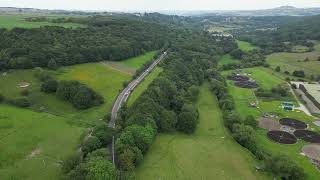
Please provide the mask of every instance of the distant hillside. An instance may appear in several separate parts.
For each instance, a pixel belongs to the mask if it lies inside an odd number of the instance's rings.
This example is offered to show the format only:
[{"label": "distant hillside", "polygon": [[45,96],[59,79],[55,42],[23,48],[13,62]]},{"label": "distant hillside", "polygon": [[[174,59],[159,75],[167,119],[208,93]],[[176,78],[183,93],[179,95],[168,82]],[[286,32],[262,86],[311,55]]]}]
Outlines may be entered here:
[{"label": "distant hillside", "polygon": [[202,16],[203,15],[207,16],[209,15],[214,16],[212,15],[232,16],[309,16],[316,15],[320,14],[320,8],[298,8],[291,6],[282,6],[280,7],[271,9],[257,10],[246,10],[236,11],[238,10],[232,11],[208,11],[188,12],[184,12],[186,13],[179,12],[179,14],[190,15],[198,15]]},{"label": "distant hillside", "polygon": [[275,30],[268,30],[264,31],[258,30],[251,32],[245,32],[238,37],[243,40],[250,42],[255,45],[259,46],[264,49],[270,52],[276,52],[287,51],[291,49],[295,45],[303,45],[308,47],[312,47],[314,45],[308,40],[320,40],[320,14],[315,16],[305,17],[300,18],[294,22],[291,22],[285,25],[284,24]]}]

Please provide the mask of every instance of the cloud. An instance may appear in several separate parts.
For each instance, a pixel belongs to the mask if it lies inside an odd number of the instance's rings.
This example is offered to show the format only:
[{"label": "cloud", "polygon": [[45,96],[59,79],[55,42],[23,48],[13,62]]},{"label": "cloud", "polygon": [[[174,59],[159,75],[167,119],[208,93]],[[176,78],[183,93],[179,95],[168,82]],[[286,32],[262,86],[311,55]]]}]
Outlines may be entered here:
[{"label": "cloud", "polygon": [[0,5],[1,6],[28,7],[37,8],[56,9],[89,10],[145,10],[149,11],[164,10],[229,10],[262,9],[272,8],[280,6],[287,5],[301,7],[320,7],[320,0],[1,0]]}]

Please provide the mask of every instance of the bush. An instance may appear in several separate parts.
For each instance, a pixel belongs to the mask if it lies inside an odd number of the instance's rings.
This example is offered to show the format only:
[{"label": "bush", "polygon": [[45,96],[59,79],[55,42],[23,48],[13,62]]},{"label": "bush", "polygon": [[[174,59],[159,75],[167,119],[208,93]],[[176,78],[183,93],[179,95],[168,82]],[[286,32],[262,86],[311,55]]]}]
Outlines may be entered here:
[{"label": "bush", "polygon": [[57,91],[58,83],[57,81],[53,79],[51,79],[44,81],[44,82],[41,86],[41,91],[47,93],[55,93]]},{"label": "bush", "polygon": [[114,165],[109,161],[104,158],[100,157],[96,157],[89,160],[85,165],[86,176],[86,180],[116,180],[116,169]]},{"label": "bush", "polygon": [[86,160],[87,160],[99,157],[101,157],[105,159],[108,159],[110,156],[109,149],[105,148],[102,148],[98,149],[89,153],[88,155],[87,153]]},{"label": "bush", "polygon": [[28,98],[24,97],[17,97],[19,98],[12,99],[10,102],[11,104],[16,106],[19,107],[23,107],[23,108],[31,106],[31,104]]},{"label": "bush", "polygon": [[19,93],[23,96],[28,96],[30,93],[28,89],[25,89],[23,90]]},{"label": "bush", "polygon": [[276,72],[280,72],[281,70],[280,66],[277,66],[275,69]]},{"label": "bush", "polygon": [[62,170],[64,173],[68,173],[69,172],[81,163],[82,156],[81,153],[75,153],[71,155],[64,160],[62,164]]}]

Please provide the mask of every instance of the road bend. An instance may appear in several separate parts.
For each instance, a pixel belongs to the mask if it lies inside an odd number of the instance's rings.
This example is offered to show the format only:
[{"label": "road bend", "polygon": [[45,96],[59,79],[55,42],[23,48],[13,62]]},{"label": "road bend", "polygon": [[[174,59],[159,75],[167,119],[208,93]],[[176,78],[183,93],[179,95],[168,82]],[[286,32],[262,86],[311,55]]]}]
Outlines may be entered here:
[{"label": "road bend", "polygon": [[[146,76],[162,61],[167,54],[167,52],[164,52],[161,56],[156,59],[146,70],[135,79],[130,82],[121,92],[118,96],[116,100],[113,105],[111,115],[111,119],[109,123],[109,127],[115,128],[115,123],[117,116],[118,112],[123,104],[125,102],[126,102],[131,93],[138,84],[141,83]],[[112,140],[112,159],[114,165],[115,163],[115,138],[113,135]]]}]

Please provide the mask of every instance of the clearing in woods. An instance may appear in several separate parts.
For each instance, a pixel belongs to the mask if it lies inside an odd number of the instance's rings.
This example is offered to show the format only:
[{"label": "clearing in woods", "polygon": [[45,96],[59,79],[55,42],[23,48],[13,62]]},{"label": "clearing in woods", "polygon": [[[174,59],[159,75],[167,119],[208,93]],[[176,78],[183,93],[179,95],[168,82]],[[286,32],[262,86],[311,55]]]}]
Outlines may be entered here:
[{"label": "clearing in woods", "polygon": [[197,105],[200,114],[198,127],[195,133],[191,135],[187,135],[179,133],[165,134],[159,134],[150,149],[146,155],[144,160],[135,172],[136,178],[141,180],[148,179],[247,179],[268,179],[264,175],[254,170],[257,163],[252,155],[235,141],[224,126],[217,100],[215,96],[210,92],[208,82],[201,86]]},{"label": "clearing in woods", "polygon": [[31,22],[24,20],[29,17],[44,17],[45,17],[53,19],[56,18],[60,18],[64,17],[64,16],[43,14],[44,15],[39,14],[38,16],[37,15],[17,14],[1,14],[0,17],[0,28],[3,28],[10,29],[18,27],[19,28],[37,28],[47,26],[61,26],[67,28],[72,28],[85,27],[85,25],[74,23],[55,23],[43,21],[44,22]]}]

